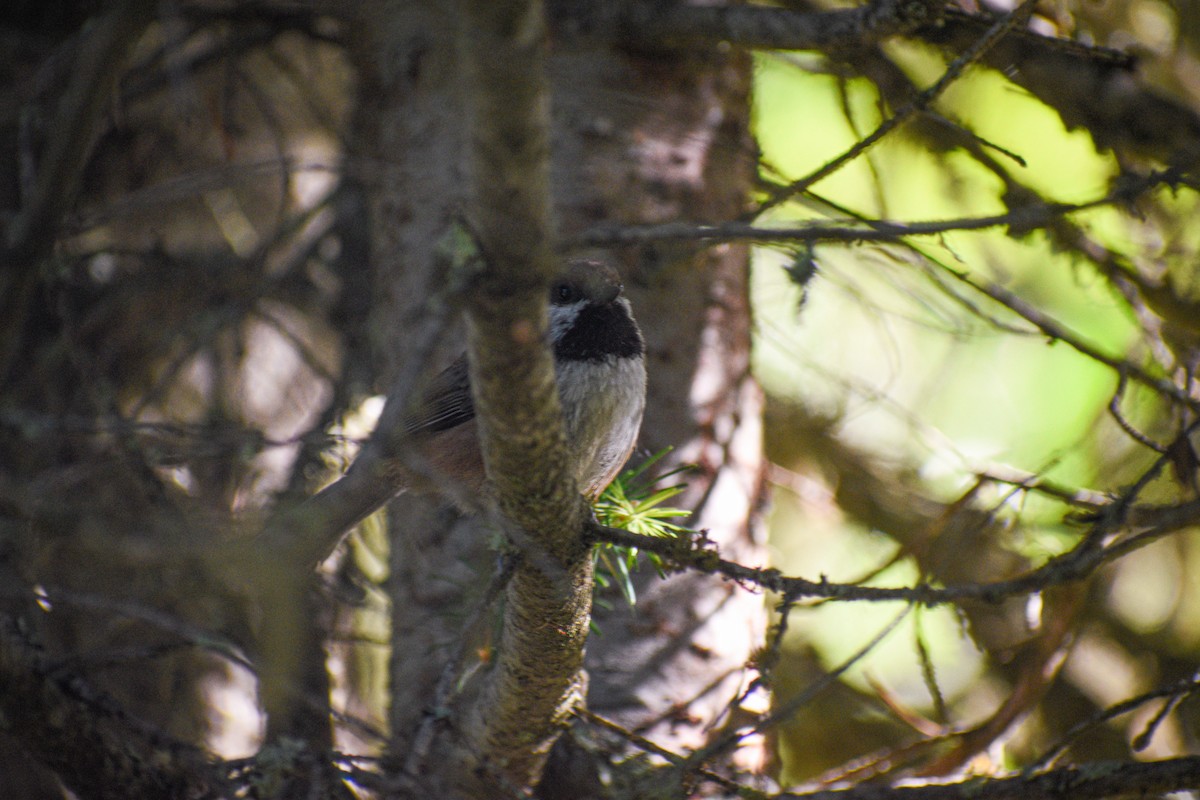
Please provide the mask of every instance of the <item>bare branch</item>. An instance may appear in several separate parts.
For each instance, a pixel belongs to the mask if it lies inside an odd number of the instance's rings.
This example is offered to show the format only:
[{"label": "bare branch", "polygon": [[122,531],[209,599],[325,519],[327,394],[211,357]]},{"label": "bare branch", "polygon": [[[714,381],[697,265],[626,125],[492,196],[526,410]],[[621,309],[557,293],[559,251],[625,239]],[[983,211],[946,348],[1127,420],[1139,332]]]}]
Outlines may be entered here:
[{"label": "bare branch", "polygon": [[1146,763],[1128,762],[1102,762],[1063,768],[1032,775],[1017,775],[1002,778],[980,777],[959,783],[894,787],[867,785],[848,789],[807,792],[787,792],[770,796],[774,798],[801,798],[805,800],[1010,800],[1057,800],[1064,797],[1080,800],[1128,795],[1147,796],[1200,787],[1200,757],[1193,756]]},{"label": "bare branch", "polygon": [[547,344],[546,289],[558,269],[553,256],[550,216],[549,99],[544,70],[547,42],[543,7],[537,0],[464,0],[459,52],[467,73],[473,200],[470,218],[487,263],[467,306],[468,342],[472,387],[483,455],[497,509],[511,538],[525,553],[509,585],[497,661],[473,709],[467,730],[475,757],[492,772],[516,786],[533,786],[550,750],[582,696],[581,671],[591,605],[592,562],[581,535],[585,509],[568,460],[552,360]]},{"label": "bare branch", "polygon": [[1001,214],[943,220],[903,222],[880,220],[833,220],[822,222],[805,222],[789,226],[765,227],[743,222],[732,222],[709,225],[684,222],[640,225],[601,224],[585,231],[568,244],[584,247],[611,247],[652,242],[703,242],[713,244],[731,242],[751,242],[755,243],[836,241],[848,243],[877,242],[894,242],[910,236],[932,236],[954,231],[975,231],[1004,227],[1025,232],[1046,227],[1066,215],[1127,200],[1126,196],[1109,195],[1081,204],[1054,203],[1036,203]]},{"label": "bare branch", "polygon": [[1097,346],[1034,307],[1017,294],[994,283],[975,279],[965,274],[950,270],[951,274],[961,281],[1017,314],[1035,326],[1053,341],[1061,341],[1085,356],[1116,371],[1121,381],[1129,377],[1183,406],[1197,408],[1200,404],[1185,391],[1166,379],[1155,376],[1133,362],[1106,354]]},{"label": "bare branch", "polygon": [[[1166,170],[1123,182],[1103,197],[1079,204],[1051,203],[1034,203],[1003,214],[943,221],[897,222],[878,220],[845,220],[828,223],[807,223],[789,227],[768,228],[744,222],[704,225],[688,223],[670,223],[655,225],[599,225],[578,236],[577,244],[591,246],[612,246],[664,241],[731,242],[814,242],[818,241],[877,242],[899,241],[911,236],[935,235],[952,231],[980,230],[1003,226],[1021,234],[1039,228],[1052,228],[1067,215],[1094,208],[1125,203],[1158,186],[1177,183],[1181,179],[1177,170]],[[1176,403],[1196,409],[1200,404],[1185,391],[1168,380],[1155,376],[1133,362],[1105,353],[1096,346],[1030,305],[1014,293],[994,283],[973,278],[963,272],[944,267],[946,273],[1012,311],[1052,339],[1062,341],[1086,356],[1117,371],[1118,375],[1138,381]]]},{"label": "bare branch", "polygon": [[1200,681],[1188,679],[1129,698],[1100,711],[1070,728],[1059,741],[1049,748],[1030,765],[1031,770],[1039,769],[1054,763],[1081,734],[1118,717],[1131,712],[1156,699],[1165,699],[1164,710],[1174,707],[1174,703],[1181,698],[1193,695],[1200,690]]},{"label": "bare branch", "polygon": [[33,195],[5,231],[6,261],[22,261],[54,242],[52,234],[65,210],[74,202],[103,112],[110,102],[119,76],[134,45],[154,16],[157,3],[152,0],[127,0],[118,4],[99,20],[92,33],[84,39],[72,69],[72,79],[60,101],[40,163]]},{"label": "bare branch", "polygon": [[921,26],[934,23],[942,16],[944,4],[938,0],[877,0],[857,8],[807,13],[787,9],[753,5],[634,2],[572,4],[559,17],[572,32],[604,38],[615,43],[645,47],[667,47],[725,42],[741,47],[804,50],[854,47],[908,33]]},{"label": "bare branch", "polygon": [[913,610],[909,605],[884,626],[867,642],[836,667],[827,671],[801,691],[786,699],[777,701],[773,709],[747,728],[730,730],[717,737],[709,744],[692,752],[686,760],[685,769],[690,772],[721,754],[734,748],[743,739],[756,733],[761,733],[781,724],[810,702],[818,695],[838,682],[846,672],[868,655],[886,639]]},{"label": "bare branch", "polygon": [[1036,5],[1036,0],[1026,0],[1022,4],[1000,18],[969,48],[951,63],[939,79],[891,117],[883,121],[876,129],[866,136],[857,140],[853,146],[809,175],[777,191],[748,215],[751,219],[803,192],[860,155],[915,114],[927,107],[964,73],[967,67],[976,62],[1006,34],[1027,20]]},{"label": "bare branch", "polygon": [[[1140,483],[1095,514],[1093,527],[1075,548],[1028,572],[1006,580],[937,586],[923,583],[908,587],[878,587],[816,581],[785,575],[775,569],[749,567],[723,559],[700,532],[691,537],[670,538],[647,536],[592,523],[587,528],[590,539],[654,552],[676,569],[692,569],[723,576],[746,586],[780,593],[786,603],[815,598],[847,601],[906,602],[932,606],[974,600],[992,603],[1087,578],[1100,567],[1156,539],[1200,522],[1200,500],[1169,506],[1136,506],[1131,503],[1144,483]],[[1107,536],[1113,536],[1124,527],[1139,529],[1136,535],[1103,546],[1096,545]],[[1155,475],[1164,461],[1161,457],[1147,474]]]}]

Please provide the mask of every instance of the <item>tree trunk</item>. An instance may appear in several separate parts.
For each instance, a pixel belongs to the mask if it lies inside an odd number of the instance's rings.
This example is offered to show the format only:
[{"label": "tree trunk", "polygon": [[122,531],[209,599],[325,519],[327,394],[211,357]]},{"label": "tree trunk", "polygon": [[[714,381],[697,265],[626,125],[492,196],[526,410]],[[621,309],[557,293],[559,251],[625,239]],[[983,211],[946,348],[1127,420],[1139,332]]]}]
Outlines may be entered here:
[{"label": "tree trunk", "polygon": [[[551,68],[555,117],[555,200],[565,240],[598,223],[713,222],[735,218],[745,207],[756,169],[756,153],[749,132],[750,60],[743,54],[684,51],[649,54],[570,43],[557,50]],[[764,498],[760,392],[749,373],[750,323],[747,247],[650,246],[618,252],[634,308],[647,338],[648,400],[639,451],[643,455],[674,447],[663,466],[696,465],[681,478],[689,484],[681,505],[694,511],[687,525],[707,531],[728,557],[747,563],[763,562],[760,511]],[[639,579],[640,601],[632,610],[619,601],[610,611],[596,611],[597,635],[588,643],[589,709],[678,752],[703,742],[746,686],[743,668],[762,639],[766,614],[761,598],[711,576],[684,573],[661,580],[647,567]],[[757,754],[743,763],[759,763]]]},{"label": "tree trunk", "polygon": [[[749,59],[721,53],[632,54],[555,38],[551,60],[554,201],[561,238],[565,242],[597,222],[713,221],[735,217],[744,206],[754,174],[756,156],[748,132]],[[705,528],[731,558],[761,559],[757,510],[762,502],[759,392],[749,376],[748,254],[745,248],[654,247],[615,253],[648,343],[650,395],[640,452],[675,446],[668,464],[694,463],[685,504],[697,510],[690,524]],[[462,200],[461,79],[449,48],[455,20],[435,5],[419,9],[387,8],[362,24],[371,34],[357,57],[364,80],[357,132],[361,163],[384,182],[374,188],[375,261],[378,278],[373,332],[387,375],[395,375],[407,356],[408,336],[436,281],[433,253]],[[588,642],[589,706],[629,727],[646,728],[666,746],[696,744],[739,691],[743,667],[759,640],[766,616],[760,599],[704,575],[680,575],[661,583],[647,569],[640,606],[601,615],[601,635]],[[415,532],[405,522],[428,515],[412,510],[423,501],[405,496],[392,504],[394,612],[392,733],[404,744],[427,711],[428,693],[476,596],[464,587],[483,584],[490,561],[482,544],[487,534],[467,522],[440,529],[423,521]]]}]

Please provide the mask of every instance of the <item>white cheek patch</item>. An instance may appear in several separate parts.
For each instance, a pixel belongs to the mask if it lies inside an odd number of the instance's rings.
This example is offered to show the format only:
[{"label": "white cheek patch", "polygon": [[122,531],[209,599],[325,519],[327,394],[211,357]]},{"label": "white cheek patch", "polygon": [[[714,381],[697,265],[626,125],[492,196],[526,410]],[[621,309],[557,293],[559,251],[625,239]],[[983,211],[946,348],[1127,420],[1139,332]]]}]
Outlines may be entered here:
[{"label": "white cheek patch", "polygon": [[572,326],[587,302],[581,300],[568,305],[551,305],[549,309],[549,333],[551,342],[558,343]]}]

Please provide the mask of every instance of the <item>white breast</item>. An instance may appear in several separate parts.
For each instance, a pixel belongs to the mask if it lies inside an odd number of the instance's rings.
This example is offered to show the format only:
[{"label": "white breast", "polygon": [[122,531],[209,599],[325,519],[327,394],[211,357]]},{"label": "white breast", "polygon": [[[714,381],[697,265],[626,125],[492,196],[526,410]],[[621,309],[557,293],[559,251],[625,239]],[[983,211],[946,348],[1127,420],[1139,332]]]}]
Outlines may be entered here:
[{"label": "white breast", "polygon": [[600,361],[564,361],[557,364],[557,376],[568,442],[573,452],[577,481],[582,492],[590,498],[595,497],[616,476],[631,452],[639,432],[645,401],[646,376],[643,358],[613,358]]}]

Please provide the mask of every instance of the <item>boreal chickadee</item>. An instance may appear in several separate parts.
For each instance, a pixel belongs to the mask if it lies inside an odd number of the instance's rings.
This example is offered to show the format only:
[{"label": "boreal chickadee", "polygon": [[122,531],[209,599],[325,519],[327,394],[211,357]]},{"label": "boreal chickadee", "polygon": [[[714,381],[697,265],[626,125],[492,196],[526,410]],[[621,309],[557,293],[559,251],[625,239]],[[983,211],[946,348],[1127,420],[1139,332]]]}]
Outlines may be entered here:
[{"label": "boreal chickadee", "polygon": [[[564,419],[567,444],[578,485],[584,496],[593,501],[617,474],[632,452],[643,416],[645,392],[644,342],[616,271],[599,261],[573,260],[550,289],[548,333],[553,352],[557,385]],[[465,354],[432,380],[405,421],[405,428],[431,469],[424,479],[409,474],[408,486],[418,490],[441,491],[447,478],[477,498],[484,489],[485,475],[478,439],[467,363]]]}]

